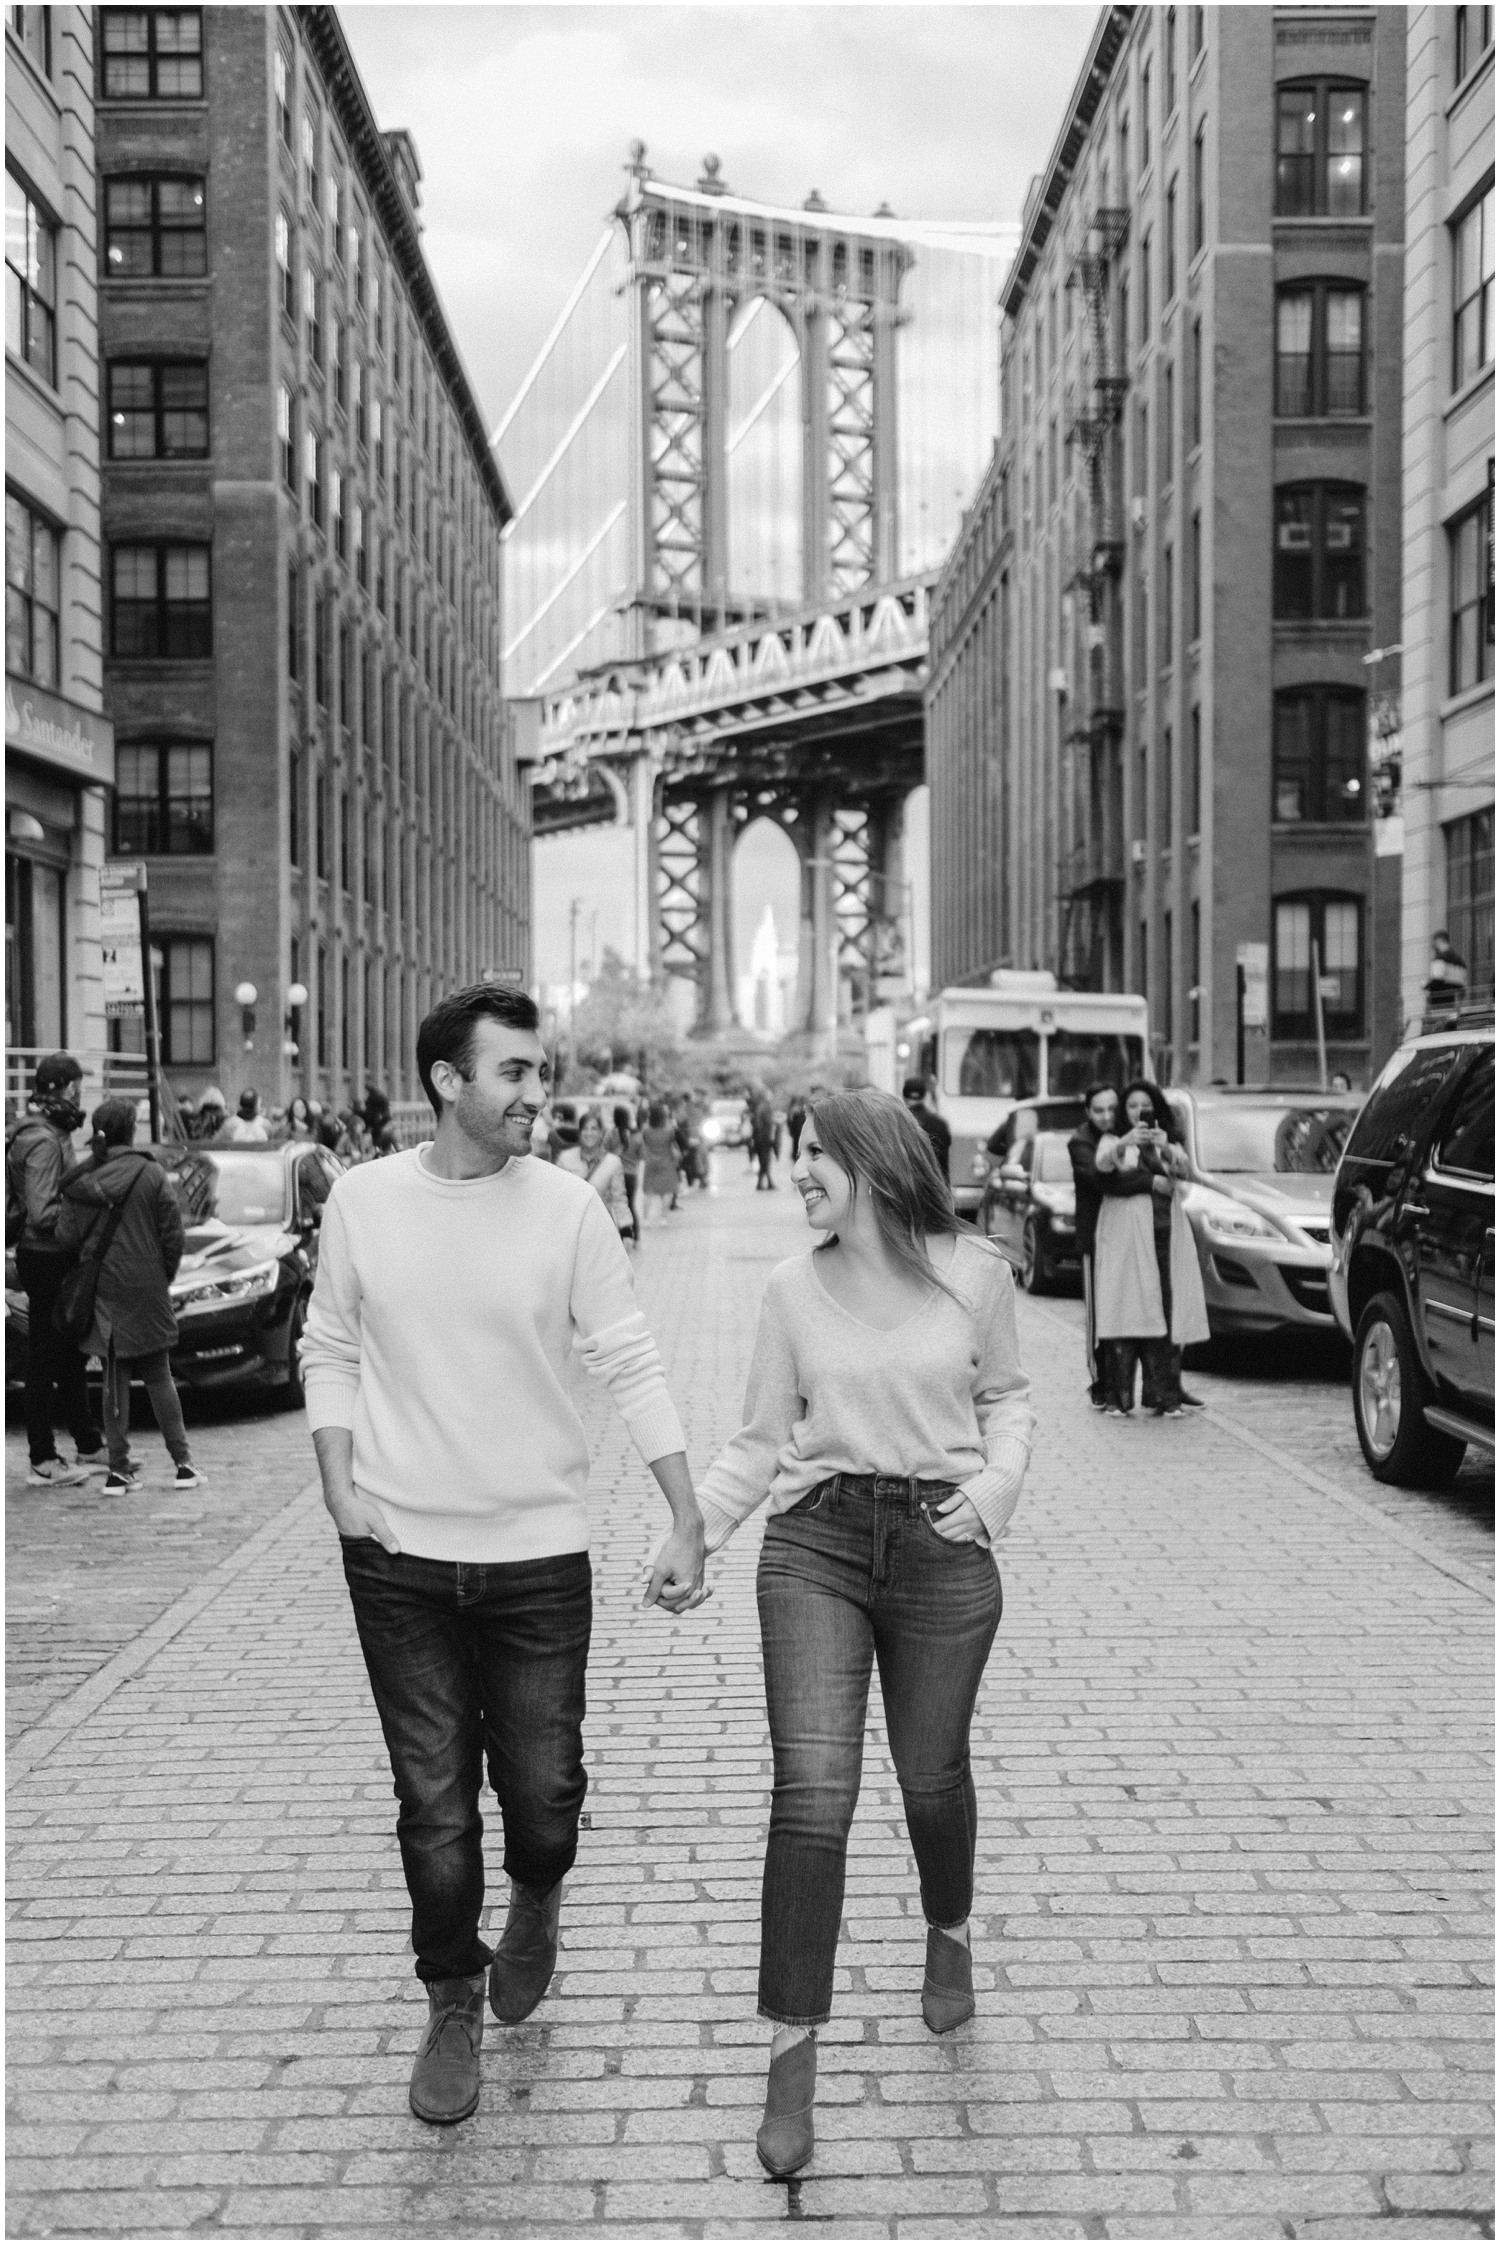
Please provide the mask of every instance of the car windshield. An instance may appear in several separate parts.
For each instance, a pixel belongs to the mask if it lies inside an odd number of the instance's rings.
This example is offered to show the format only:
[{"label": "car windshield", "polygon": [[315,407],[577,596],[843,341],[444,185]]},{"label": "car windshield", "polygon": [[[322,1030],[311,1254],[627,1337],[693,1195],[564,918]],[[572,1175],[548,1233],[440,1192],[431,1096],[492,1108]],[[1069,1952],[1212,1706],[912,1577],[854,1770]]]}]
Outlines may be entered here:
[{"label": "car windshield", "polygon": [[1199,1109],[1197,1121],[1197,1158],[1200,1167],[1212,1174],[1333,1174],[1354,1118],[1353,1109],[1273,1106],[1244,1109],[1227,1106]]},{"label": "car windshield", "polygon": [[1073,1173],[1066,1139],[1058,1135],[1048,1134],[1039,1138],[1033,1169],[1034,1178],[1038,1183],[1055,1184],[1072,1183]]},{"label": "car windshield", "polygon": [[237,1150],[215,1151],[192,1148],[165,1161],[188,1224],[199,1225],[216,1221],[229,1227],[280,1222],[284,1214],[283,1163],[280,1151]]}]

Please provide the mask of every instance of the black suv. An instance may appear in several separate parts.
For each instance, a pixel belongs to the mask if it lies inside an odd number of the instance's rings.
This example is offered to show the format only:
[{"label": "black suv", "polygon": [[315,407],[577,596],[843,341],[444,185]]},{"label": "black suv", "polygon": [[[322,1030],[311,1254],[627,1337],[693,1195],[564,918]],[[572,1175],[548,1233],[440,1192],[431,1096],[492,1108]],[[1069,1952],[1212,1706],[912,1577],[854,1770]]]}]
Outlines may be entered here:
[{"label": "black suv", "polygon": [[1470,1442],[1494,1454],[1494,1113],[1495,1085],[1493,1012],[1465,1014],[1399,1048],[1382,1072],[1347,1141],[1335,1179],[1332,1203],[1330,1295],[1336,1318],[1353,1340],[1353,1407],[1358,1438],[1371,1471],[1382,1481],[1413,1487],[1438,1487],[1454,1477]]}]

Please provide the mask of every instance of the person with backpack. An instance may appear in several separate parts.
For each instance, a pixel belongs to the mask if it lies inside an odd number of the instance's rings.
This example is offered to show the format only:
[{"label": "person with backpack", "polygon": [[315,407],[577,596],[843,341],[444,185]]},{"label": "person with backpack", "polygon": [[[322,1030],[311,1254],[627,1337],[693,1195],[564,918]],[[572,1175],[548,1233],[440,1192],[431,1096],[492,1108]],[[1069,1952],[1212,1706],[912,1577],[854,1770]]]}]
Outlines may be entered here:
[{"label": "person with backpack", "polygon": [[182,1490],[199,1485],[206,1477],[194,1467],[168,1354],[179,1334],[169,1290],[185,1249],[183,1224],[172,1180],[148,1152],[133,1149],[137,1110],[132,1100],[111,1097],[100,1104],[92,1117],[92,1159],[64,1180],[59,1236],[95,1269],[91,1322],[84,1345],[105,1362],[104,1413],[110,1463],[102,1494],[123,1497],[140,1484],[129,1450],[130,1400],[133,1377],[143,1380],[159,1428],[176,1467],[175,1485]]},{"label": "person with backpack", "polygon": [[[70,1140],[85,1118],[78,1095],[83,1072],[71,1054],[57,1051],[38,1061],[27,1115],[6,1133],[6,1246],[15,1253],[19,1281],[28,1302],[28,1339],[25,1411],[30,1462],[28,1486],[76,1484],[104,1466],[105,1445],[88,1407],[83,1353],[53,1322],[58,1296],[76,1257],[58,1236],[63,1178],[74,1165]],[[76,1465],[66,1465],[56,1449],[55,1420],[59,1406],[76,1450]]]}]

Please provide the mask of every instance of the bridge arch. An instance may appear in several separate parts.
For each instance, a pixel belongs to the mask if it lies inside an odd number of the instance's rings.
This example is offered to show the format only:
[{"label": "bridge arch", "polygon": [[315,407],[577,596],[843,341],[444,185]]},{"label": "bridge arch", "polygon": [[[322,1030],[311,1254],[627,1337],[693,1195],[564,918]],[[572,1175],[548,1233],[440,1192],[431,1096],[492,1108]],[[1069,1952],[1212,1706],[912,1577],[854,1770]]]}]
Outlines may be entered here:
[{"label": "bridge arch", "polygon": [[806,436],[802,403],[802,361],[797,334],[782,310],[768,295],[756,293],[741,301],[728,328],[725,439],[727,511],[728,592],[736,609],[773,613],[800,607],[804,596],[803,517]]}]

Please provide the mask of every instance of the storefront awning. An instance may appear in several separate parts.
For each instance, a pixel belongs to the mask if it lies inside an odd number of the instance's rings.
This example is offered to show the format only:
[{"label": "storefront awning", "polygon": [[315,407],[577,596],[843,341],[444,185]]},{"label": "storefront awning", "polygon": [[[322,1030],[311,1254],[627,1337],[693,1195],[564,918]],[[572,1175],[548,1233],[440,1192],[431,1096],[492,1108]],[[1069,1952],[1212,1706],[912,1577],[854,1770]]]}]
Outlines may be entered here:
[{"label": "storefront awning", "polygon": [[66,698],[19,679],[7,676],[5,729],[6,753],[24,755],[52,770],[89,784],[113,784],[115,773],[114,732],[111,720]]}]

